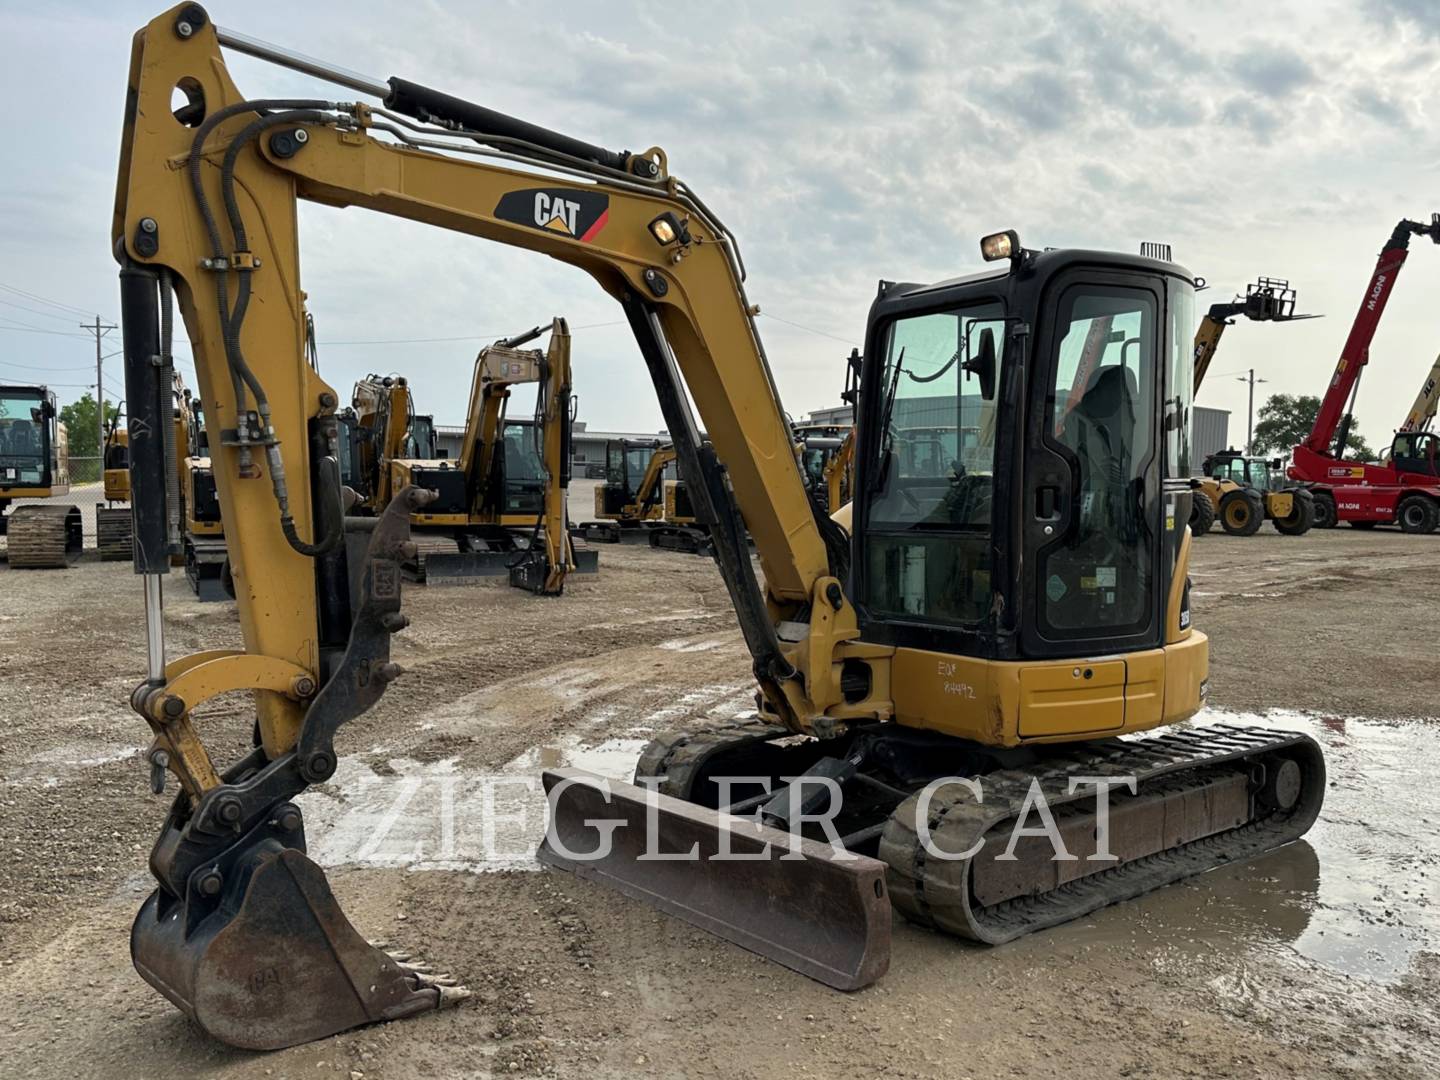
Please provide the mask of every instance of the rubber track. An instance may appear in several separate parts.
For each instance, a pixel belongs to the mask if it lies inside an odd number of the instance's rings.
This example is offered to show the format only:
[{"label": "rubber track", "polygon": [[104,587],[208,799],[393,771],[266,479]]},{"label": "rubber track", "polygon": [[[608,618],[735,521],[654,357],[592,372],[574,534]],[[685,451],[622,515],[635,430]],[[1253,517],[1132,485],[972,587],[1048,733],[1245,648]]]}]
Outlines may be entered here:
[{"label": "rubber track", "polygon": [[132,515],[129,507],[123,508],[96,506],[97,547],[102,561],[127,561],[133,559]]},{"label": "rubber track", "polygon": [[787,728],[751,718],[702,729],[670,732],[653,739],[642,753],[635,770],[635,783],[648,779],[661,778],[658,791],[688,801],[693,779],[710,756],[716,752],[733,750],[746,745],[792,735]]},{"label": "rubber track", "polygon": [[879,856],[891,868],[887,877],[892,903],[914,922],[992,945],[1069,920],[1230,862],[1250,858],[1303,836],[1318,815],[1325,788],[1325,768],[1318,745],[1306,736],[1260,728],[1218,726],[1176,731],[1049,759],[1042,774],[1010,769],[982,776],[983,803],[976,803],[968,791],[957,786],[940,789],[931,802],[927,819],[935,847],[946,852],[968,851],[978,839],[1017,817],[1036,775],[1051,809],[1073,802],[1094,802],[1094,786],[1086,785],[1072,795],[1067,790],[1070,776],[1136,776],[1141,795],[1162,779],[1183,779],[1186,773],[1204,772],[1274,754],[1293,757],[1301,767],[1301,793],[1294,807],[1228,831],[1077,879],[1049,892],[1014,899],[983,909],[971,905],[970,860],[929,859],[916,834],[917,796],[906,800],[891,814],[881,838]]},{"label": "rubber track", "polygon": [[9,565],[13,569],[65,569],[78,560],[81,551],[69,545],[72,524],[79,523],[79,509],[72,504],[48,504],[23,505],[11,511],[7,525],[7,548]]}]

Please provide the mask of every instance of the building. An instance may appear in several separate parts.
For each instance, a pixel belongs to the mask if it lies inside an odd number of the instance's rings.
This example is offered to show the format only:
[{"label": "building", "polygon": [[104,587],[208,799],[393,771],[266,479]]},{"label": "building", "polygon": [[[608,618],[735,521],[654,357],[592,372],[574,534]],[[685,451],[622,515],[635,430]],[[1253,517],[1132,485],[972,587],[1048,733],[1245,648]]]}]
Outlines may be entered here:
[{"label": "building", "polygon": [[[585,421],[575,421],[572,427],[571,447],[572,475],[576,477],[597,476],[602,475],[606,457],[606,443],[612,440],[664,440],[668,437],[663,433],[649,432],[645,433],[589,430]],[[436,426],[438,448],[445,457],[455,459],[459,457],[464,435],[464,428],[456,426]]]},{"label": "building", "polygon": [[1229,411],[1207,407],[1193,406],[1190,470],[1192,476],[1203,476],[1203,465],[1207,456],[1228,448],[1228,429]]}]

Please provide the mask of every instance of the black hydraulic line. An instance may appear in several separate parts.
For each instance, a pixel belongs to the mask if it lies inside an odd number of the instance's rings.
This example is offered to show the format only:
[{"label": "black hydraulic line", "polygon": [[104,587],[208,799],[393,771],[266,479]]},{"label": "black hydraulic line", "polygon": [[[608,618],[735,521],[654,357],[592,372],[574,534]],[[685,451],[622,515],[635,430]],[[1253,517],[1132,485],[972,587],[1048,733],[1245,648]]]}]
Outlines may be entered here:
[{"label": "black hydraulic line", "polygon": [[158,301],[159,269],[124,260],[120,272],[121,312],[129,440],[129,463],[134,569],[137,574],[169,574],[170,560],[167,544],[167,502],[164,429],[172,423],[169,408],[161,409],[162,396],[168,406],[170,387],[160,385],[160,369],[154,362],[161,352]]},{"label": "black hydraulic line", "polygon": [[[649,304],[632,294],[621,302],[652,379],[696,516],[710,528],[712,554],[725,582],[752,658],[755,675],[762,685],[774,687],[778,681],[794,677],[796,671],[783,654],[752,565],[745,528],[713,448],[701,446],[693,431],[693,420],[662,338],[651,321],[653,310]],[[784,700],[777,687],[771,700]]]},{"label": "black hydraulic line", "polygon": [[390,91],[383,101],[386,107],[423,122],[438,121],[447,126],[458,126],[479,133],[528,142],[546,149],[623,172],[630,155],[628,151],[615,152],[395,76],[387,80]]},{"label": "black hydraulic line", "polygon": [[172,415],[175,409],[174,394],[174,371],[172,350],[174,313],[172,276],[168,267],[159,270],[160,326],[160,347],[161,367],[158,378],[161,401],[162,426],[165,460],[167,549],[172,556],[182,554],[179,475],[175,427]]}]

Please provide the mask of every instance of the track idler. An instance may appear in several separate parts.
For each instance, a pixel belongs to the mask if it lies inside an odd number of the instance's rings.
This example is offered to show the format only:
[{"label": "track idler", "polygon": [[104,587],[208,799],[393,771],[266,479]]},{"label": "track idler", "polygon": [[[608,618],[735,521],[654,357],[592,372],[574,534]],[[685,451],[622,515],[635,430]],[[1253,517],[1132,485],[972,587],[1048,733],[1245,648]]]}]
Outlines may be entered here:
[{"label": "track idler", "polygon": [[230,849],[191,872],[183,900],[159,888],[145,901],[131,929],[131,957],[138,972],[212,1038],[245,1049],[272,1050],[312,1041],[370,1023],[401,1018],[459,1003],[471,994],[447,975],[433,975],[403,952],[389,953],[363,939],[342,912],[321,869],[304,854],[299,809],[287,802]]}]

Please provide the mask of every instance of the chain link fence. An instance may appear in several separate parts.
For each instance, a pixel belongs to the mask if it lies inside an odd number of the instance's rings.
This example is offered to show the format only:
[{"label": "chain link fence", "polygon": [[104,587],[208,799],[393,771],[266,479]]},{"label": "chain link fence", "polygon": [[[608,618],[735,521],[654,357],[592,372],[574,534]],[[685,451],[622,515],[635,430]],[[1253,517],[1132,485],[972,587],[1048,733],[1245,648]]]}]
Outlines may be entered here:
[{"label": "chain link fence", "polygon": [[99,483],[103,480],[103,458],[98,456],[84,457],[71,456],[69,460],[70,482],[72,486],[85,485]]}]

